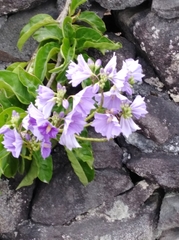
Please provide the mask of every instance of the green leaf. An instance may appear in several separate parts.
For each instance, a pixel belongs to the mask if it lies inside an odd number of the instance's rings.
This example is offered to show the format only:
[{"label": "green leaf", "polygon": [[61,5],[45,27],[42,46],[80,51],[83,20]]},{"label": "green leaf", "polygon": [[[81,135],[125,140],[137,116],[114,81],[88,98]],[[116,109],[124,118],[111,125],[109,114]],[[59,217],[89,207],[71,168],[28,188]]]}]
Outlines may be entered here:
[{"label": "green leaf", "polygon": [[50,71],[52,73],[61,73],[65,71],[69,64],[70,60],[73,60],[75,56],[76,42],[74,39],[74,43],[72,47],[68,47],[70,46],[65,44],[68,44],[68,39],[64,39],[60,50],[62,57],[64,57],[64,63],[60,66]]},{"label": "green leaf", "polygon": [[21,103],[25,104],[29,104],[32,100],[32,96],[28,93],[27,89],[19,80],[18,75],[10,71],[5,70],[1,70],[0,73],[0,89],[4,89],[4,90],[6,93],[7,97],[12,97],[13,95],[17,95],[16,96]]},{"label": "green leaf", "polygon": [[2,161],[1,163],[3,167],[4,165],[3,174],[3,175],[7,177],[8,178],[14,177],[16,174],[18,169],[18,165],[19,163],[17,158],[15,158],[10,154],[7,155],[7,156],[0,160]]},{"label": "green leaf", "polygon": [[[81,146],[81,148],[76,148],[71,151],[67,149],[66,150],[68,157],[76,174],[79,178],[80,181],[85,185],[86,185],[91,181],[94,179],[94,168],[93,166],[94,160],[91,143],[92,142],[79,140],[80,141],[78,141]],[[86,129],[85,128],[81,134],[81,136],[86,137],[88,136],[88,133]]]},{"label": "green leaf", "polygon": [[37,94],[36,91],[39,85],[42,84],[40,80],[35,76],[27,72],[22,68],[19,67],[18,72],[19,79],[24,86],[28,88],[27,89],[29,93],[30,94],[35,97],[36,97]]},{"label": "green leaf", "polygon": [[56,42],[49,42],[39,49],[36,56],[34,66],[34,75],[42,81],[43,81],[46,75],[47,69],[47,64],[52,57],[60,51],[59,44]]},{"label": "green leaf", "polygon": [[66,17],[65,18],[62,25],[62,30],[63,38],[68,38],[70,42],[71,42],[71,41],[74,37],[75,34],[74,31],[72,24],[72,20],[71,17],[68,16]]},{"label": "green leaf", "polygon": [[18,189],[25,186],[29,186],[29,185],[33,184],[34,179],[36,179],[38,175],[38,166],[35,159],[32,159],[31,164],[29,170],[26,175],[20,183],[16,189]]},{"label": "green leaf", "polygon": [[25,168],[25,159],[22,157],[20,157],[19,160],[18,171],[21,175],[24,174]]},{"label": "green leaf", "polygon": [[5,89],[1,89],[0,92],[0,104],[3,110],[7,108],[15,106],[15,107],[18,106],[21,108],[24,108],[24,105],[20,102],[19,101],[15,95],[13,95],[8,98],[5,91],[3,90]]},{"label": "green leaf", "polygon": [[121,44],[119,43],[113,43],[112,41],[110,42],[98,42],[86,41],[80,49],[77,50],[80,51],[81,51],[85,49],[93,48],[97,49],[103,53],[104,55],[106,51],[109,50],[116,50],[120,48],[121,48]]},{"label": "green leaf", "polygon": [[77,20],[82,21],[87,23],[95,29],[101,32],[102,33],[103,33],[107,30],[106,29],[105,25],[103,21],[96,13],[89,11],[83,11],[85,12],[81,12],[77,18]]},{"label": "green leaf", "polygon": [[62,37],[63,39],[62,31],[57,24],[50,24],[52,25],[43,26],[45,27],[41,28],[34,33],[33,38],[38,42],[42,42],[42,41],[51,39],[59,41],[61,44]]},{"label": "green leaf", "polygon": [[85,0],[72,0],[72,1],[69,8],[69,14],[70,16],[74,15],[75,11],[77,8],[79,6],[85,2],[87,1]]},{"label": "green leaf", "polygon": [[81,182],[85,185],[89,184],[88,183],[88,179],[85,173],[85,172],[79,162],[74,152],[67,149],[66,148],[67,155],[70,161],[75,173],[78,177]]},{"label": "green leaf", "polygon": [[88,183],[94,180],[95,173],[94,168],[91,168],[88,164],[87,162],[79,161],[80,164],[83,169],[83,171],[84,171],[86,176],[88,180]]},{"label": "green leaf", "polygon": [[68,53],[70,48],[70,42],[68,38],[64,38],[60,49],[61,54],[64,59],[66,59],[68,57]]},{"label": "green leaf", "polygon": [[[86,27],[81,27],[77,29],[76,32],[76,40],[77,38],[79,42],[80,39],[84,39],[85,41],[90,40],[96,41],[96,42],[103,36],[100,32],[95,29],[90,28]],[[77,44],[78,46],[78,43]]]},{"label": "green leaf", "polygon": [[20,67],[25,68],[27,66],[27,62],[17,62],[13,63],[6,68],[6,70],[13,71],[17,68]]},{"label": "green leaf", "polygon": [[[78,140],[78,141],[81,146],[81,148],[76,148],[73,150],[75,153],[78,159],[84,162],[86,162],[91,169],[93,168],[94,159],[93,155],[92,146],[90,141],[86,141]],[[82,133],[79,135],[83,137],[88,137],[88,134],[87,129],[84,129]]]},{"label": "green leaf", "polygon": [[33,153],[33,158],[34,158],[37,164],[38,168],[38,177],[42,182],[49,183],[52,177],[53,167],[52,157],[50,155],[48,158],[44,159],[43,158],[41,155],[40,151],[36,152]]},{"label": "green leaf", "polygon": [[20,33],[20,37],[18,41],[17,45],[19,49],[20,51],[27,40],[28,40],[30,36],[34,34],[38,29],[49,24],[56,23],[56,22],[50,15],[46,14],[39,14],[31,18],[28,24],[24,26]]},{"label": "green leaf", "polygon": [[102,53],[105,53],[106,50],[115,50],[120,48],[121,46],[121,44],[119,43],[115,43],[106,37],[102,35],[99,31],[85,27],[80,27],[76,32],[77,43],[76,52],[80,53],[81,52],[86,49],[91,48],[95,48],[99,49]]},{"label": "green leaf", "polygon": [[23,118],[26,114],[24,110],[18,107],[11,107],[6,109],[0,113],[0,127],[1,127],[10,121],[12,116],[12,111],[14,110],[19,113],[21,118]]}]

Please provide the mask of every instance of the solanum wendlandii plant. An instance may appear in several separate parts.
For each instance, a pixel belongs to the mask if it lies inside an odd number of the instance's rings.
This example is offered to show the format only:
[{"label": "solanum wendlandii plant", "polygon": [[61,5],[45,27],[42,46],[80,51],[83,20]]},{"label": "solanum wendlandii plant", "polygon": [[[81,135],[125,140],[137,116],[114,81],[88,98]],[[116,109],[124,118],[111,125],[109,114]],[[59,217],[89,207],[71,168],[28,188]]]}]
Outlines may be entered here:
[{"label": "solanum wendlandii plant", "polygon": [[[53,171],[51,151],[56,144],[63,145],[74,170],[81,182],[85,185],[94,178],[93,155],[90,141],[107,141],[123,134],[126,138],[133,132],[141,128],[134,121],[147,113],[144,98],[137,95],[132,102],[133,86],[136,82],[141,82],[143,77],[141,65],[135,59],[125,59],[121,69],[117,69],[117,58],[114,51],[122,45],[113,42],[103,35],[105,31],[105,26],[103,22],[94,12],[86,11],[77,11],[79,5],[85,2],[85,0],[73,0],[67,2],[64,10],[57,20],[46,14],[39,14],[30,19],[29,23],[22,29],[18,43],[20,51],[30,35],[39,43],[38,47],[29,62],[18,62],[11,65],[5,70],[0,71],[1,106],[0,119],[0,175],[13,178],[17,172],[25,175],[18,188],[32,184],[34,179],[38,177],[42,182],[49,182]],[[95,48],[104,54],[106,50],[114,50],[113,56],[105,66],[100,59],[93,59],[88,56],[88,48]],[[93,127],[96,132],[101,134],[101,138],[88,138],[88,127]],[[77,93],[72,95],[70,90],[73,86]]]}]

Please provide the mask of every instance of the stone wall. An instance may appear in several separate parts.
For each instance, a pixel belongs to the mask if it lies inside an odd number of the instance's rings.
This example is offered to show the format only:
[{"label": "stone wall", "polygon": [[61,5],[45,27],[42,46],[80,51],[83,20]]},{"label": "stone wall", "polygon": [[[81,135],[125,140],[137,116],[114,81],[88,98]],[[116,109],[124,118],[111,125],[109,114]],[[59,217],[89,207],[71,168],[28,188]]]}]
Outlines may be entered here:
[{"label": "stone wall", "polygon": [[[145,76],[143,84],[135,86],[135,94],[140,94],[146,98],[148,115],[138,122],[142,130],[132,134],[127,140],[121,136],[114,141],[93,144],[96,176],[94,181],[85,187],[79,182],[72,169],[63,148],[59,146],[53,151],[54,169],[54,174],[50,184],[44,184],[36,180],[32,186],[15,191],[20,180],[19,176],[11,180],[4,179],[0,180],[0,239],[35,240],[171,240],[179,239],[179,146],[179,91],[179,4],[177,0],[170,1],[164,0],[89,0],[82,9],[91,9],[105,19],[109,38],[123,43],[123,48],[116,51],[118,62],[118,68],[121,67],[122,61],[127,58],[139,59],[143,67]],[[37,44],[31,39],[25,46],[22,52],[18,51],[16,45],[20,31],[32,16],[38,13],[47,13],[56,18],[65,5],[65,0],[27,0],[19,1],[1,0],[0,5],[0,68],[4,69],[9,64],[18,60],[29,60]],[[104,56],[100,56],[105,63],[110,59],[113,53],[109,52]],[[100,57],[98,52],[90,52],[95,57]],[[95,136],[94,132],[90,129],[90,135]],[[103,14],[110,11],[111,15]]]}]

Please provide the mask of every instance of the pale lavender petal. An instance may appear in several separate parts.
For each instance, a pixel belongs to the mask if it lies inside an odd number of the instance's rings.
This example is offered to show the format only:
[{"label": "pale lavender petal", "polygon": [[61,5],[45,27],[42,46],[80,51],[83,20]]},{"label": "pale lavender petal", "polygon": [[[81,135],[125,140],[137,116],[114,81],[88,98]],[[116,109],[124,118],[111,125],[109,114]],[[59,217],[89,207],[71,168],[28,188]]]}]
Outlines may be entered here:
[{"label": "pale lavender petal", "polygon": [[4,135],[4,141],[2,143],[7,151],[11,152],[14,157],[17,158],[19,157],[22,147],[23,143],[23,141],[20,135],[17,131],[16,129],[10,129],[10,128],[5,130],[5,128],[3,129]]},{"label": "pale lavender petal", "polygon": [[93,109],[95,109],[93,97],[95,96],[95,94],[93,86],[89,86],[78,92],[75,96],[74,94],[73,101],[73,110],[78,112],[82,114],[82,116],[86,117],[90,112]]},{"label": "pale lavender petal", "polygon": [[104,71],[109,78],[112,78],[114,74],[115,72],[116,74],[116,69],[117,59],[115,54],[114,52],[113,56],[107,64],[104,69]]},{"label": "pale lavender petal", "polygon": [[121,70],[114,74],[112,79],[111,80],[112,82],[116,87],[120,92],[121,90],[124,85],[125,79],[126,81],[127,74],[127,70],[125,69],[121,69]]},{"label": "pale lavender petal", "polygon": [[62,102],[62,106],[66,109],[68,109],[69,105],[69,103],[67,99],[64,99]]},{"label": "pale lavender petal", "polygon": [[[124,95],[120,94],[120,92],[115,88],[111,88],[111,90],[107,92],[104,92],[103,95],[104,96],[103,103],[103,107],[109,109],[109,110],[111,109],[115,109],[119,111],[121,110],[121,102],[122,104],[125,100],[125,102],[129,102],[129,101]],[[98,103],[99,105],[101,101],[101,94],[97,94],[95,97],[95,99]]]},{"label": "pale lavender petal", "polygon": [[138,94],[131,105],[132,113],[135,118],[138,119],[141,117],[143,117],[149,112],[146,109],[146,103],[144,101],[144,97],[142,97],[139,95]]},{"label": "pale lavender petal", "polygon": [[55,104],[55,97],[54,99],[55,94],[51,89],[45,86],[40,85],[37,91],[38,93],[37,97],[35,101],[35,105],[36,105],[38,109],[42,111],[44,115],[44,118],[48,118],[51,114],[52,109]]},{"label": "pale lavender petal", "polygon": [[80,114],[82,113],[80,113],[73,111],[71,112],[65,117],[64,132],[66,135],[78,134],[81,133],[81,132],[83,129],[86,123],[84,120],[84,117]]},{"label": "pale lavender petal", "polygon": [[49,156],[51,152],[51,146],[52,148],[51,143],[49,140],[43,140],[41,143],[41,154],[44,159],[46,159],[48,156],[49,158]]},{"label": "pale lavender petal", "polygon": [[52,138],[56,138],[56,136],[58,133],[58,129],[51,124],[50,122],[46,121],[43,125],[39,126],[38,129],[41,134],[41,136],[42,134],[44,138],[50,138],[48,139]]},{"label": "pale lavender petal", "polygon": [[91,125],[92,126],[94,127],[96,132],[101,134],[102,136],[106,136],[108,140],[111,138],[115,138],[113,137],[120,135],[121,131],[120,125],[116,117],[110,114],[106,114],[96,113],[94,117],[94,120]]},{"label": "pale lavender petal", "polygon": [[142,74],[142,67],[138,62],[138,60],[136,60],[136,61],[130,58],[131,59],[125,59],[127,60],[123,61],[123,65],[122,68],[127,70],[128,74],[128,78],[133,77],[134,79],[134,80],[138,81],[142,81],[142,77],[144,77],[144,74]]},{"label": "pale lavender petal", "polygon": [[84,80],[88,78],[93,74],[90,68],[83,58],[82,54],[79,54],[77,58],[78,64],[75,63],[71,61],[71,64],[70,62],[67,72],[66,70],[67,74],[66,75],[67,79],[71,80],[70,83],[71,83],[73,87],[75,87],[81,83]]},{"label": "pale lavender petal", "polygon": [[76,139],[74,134],[67,134],[63,133],[60,138],[60,139],[59,143],[64,146],[68,148],[70,150],[72,150],[74,148],[81,148],[81,147]]},{"label": "pale lavender petal", "polygon": [[121,116],[120,123],[122,134],[126,137],[128,137],[132,132],[136,132],[135,131],[140,129],[140,127],[134,122],[132,118],[128,118],[126,119],[122,117],[124,116]]}]

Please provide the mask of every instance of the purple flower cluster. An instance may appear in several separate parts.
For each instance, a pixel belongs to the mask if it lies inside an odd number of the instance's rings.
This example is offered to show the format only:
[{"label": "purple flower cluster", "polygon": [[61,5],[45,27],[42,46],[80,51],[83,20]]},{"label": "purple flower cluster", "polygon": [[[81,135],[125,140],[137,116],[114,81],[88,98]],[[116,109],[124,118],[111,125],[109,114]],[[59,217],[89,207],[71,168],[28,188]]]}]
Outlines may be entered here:
[{"label": "purple flower cluster", "polygon": [[[100,89],[104,88],[106,81],[110,81],[113,85],[109,91],[100,93],[92,92],[90,94],[96,102],[98,106],[102,103],[102,108],[104,109],[104,113],[99,113],[96,111],[93,122],[91,124],[95,129],[96,132],[100,133],[108,139],[113,138],[117,136],[121,133],[127,137],[133,132],[141,128],[132,119],[137,119],[144,116],[147,114],[146,105],[143,98],[141,96],[137,96],[133,102],[129,101],[127,97],[122,94],[124,93],[127,95],[132,95],[133,91],[132,85],[136,82],[141,82],[143,77],[141,65],[136,61],[132,59],[128,59],[125,61],[123,61],[123,65],[121,70],[117,71],[116,67],[117,63],[117,58],[114,52],[112,57],[105,67],[100,69],[97,79],[96,83]],[[88,65],[83,58],[81,54],[79,59],[78,57],[78,64],[71,62],[69,67],[68,74],[66,75],[72,85],[76,86],[83,81],[92,75],[92,74]],[[77,100],[82,103],[80,105],[82,112],[88,114],[94,107],[92,98],[89,102],[85,101],[85,103],[81,97]],[[81,74],[82,78],[80,79],[80,83],[76,78],[77,74]],[[69,74],[69,73],[73,66],[75,66],[74,71]],[[86,73],[88,76],[84,77]]]},{"label": "purple flower cluster", "polygon": [[[32,102],[28,107],[26,116],[19,125],[19,115],[13,112],[13,122],[10,126],[6,125],[0,128],[0,134],[4,135],[3,145],[7,151],[11,152],[13,156],[17,158],[20,156],[23,145],[30,147],[30,151],[35,151],[40,148],[42,157],[45,159],[50,155],[52,146],[51,139],[55,139],[61,144],[70,150],[81,147],[77,140],[78,135],[80,135],[84,128],[90,125],[94,127],[95,131],[106,137],[108,140],[122,134],[127,137],[133,132],[141,128],[132,119],[139,119],[147,114],[146,105],[143,97],[137,96],[132,103],[127,97],[133,93],[132,85],[137,81],[141,82],[143,77],[141,65],[136,61],[132,59],[128,59],[124,62],[121,70],[117,71],[116,67],[117,63],[117,58],[115,54],[103,69],[99,58],[95,63],[91,58],[86,62],[82,55],[77,56],[77,63],[71,61],[65,75],[74,88],[84,81],[91,79],[91,85],[87,84],[84,88],[75,95],[72,96],[72,102],[65,98],[66,92],[66,87],[58,84],[56,92],[49,88],[40,85],[37,91],[37,97],[35,101],[35,106]],[[108,91],[103,91],[107,81],[109,81],[111,86]],[[53,111],[54,107],[58,111]]]}]

